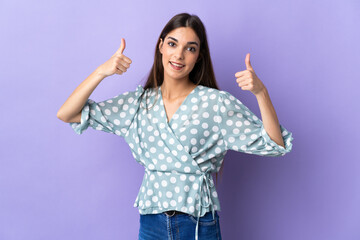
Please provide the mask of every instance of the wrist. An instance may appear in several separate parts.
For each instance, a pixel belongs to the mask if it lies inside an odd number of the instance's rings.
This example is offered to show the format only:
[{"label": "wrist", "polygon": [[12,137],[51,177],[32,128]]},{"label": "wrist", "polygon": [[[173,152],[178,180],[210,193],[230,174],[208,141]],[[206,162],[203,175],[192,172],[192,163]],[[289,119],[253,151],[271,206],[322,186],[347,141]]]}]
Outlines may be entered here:
[{"label": "wrist", "polygon": [[261,91],[256,94],[255,93],[256,98],[264,98],[268,96],[268,92],[265,86]]},{"label": "wrist", "polygon": [[107,77],[103,72],[99,66],[94,72],[94,74],[100,78],[102,78],[102,79],[106,77]]}]

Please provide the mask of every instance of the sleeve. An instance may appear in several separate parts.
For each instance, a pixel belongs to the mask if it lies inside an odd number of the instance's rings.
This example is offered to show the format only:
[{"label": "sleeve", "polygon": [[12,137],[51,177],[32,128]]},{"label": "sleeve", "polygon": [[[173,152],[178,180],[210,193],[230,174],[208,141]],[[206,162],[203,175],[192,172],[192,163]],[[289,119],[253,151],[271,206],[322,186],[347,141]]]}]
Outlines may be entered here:
[{"label": "sleeve", "polygon": [[239,100],[229,93],[225,91],[219,91],[218,105],[217,114],[219,127],[227,149],[245,153],[266,156],[281,156],[291,151],[292,147],[292,139],[293,141],[292,133],[287,130],[280,124],[280,129],[284,140],[285,148],[273,141],[267,133],[261,120],[252,112]]},{"label": "sleeve", "polygon": [[87,100],[81,112],[81,123],[73,122],[75,123],[69,123],[70,125],[77,134],[81,134],[90,126],[96,130],[100,130],[105,132],[112,133],[124,137],[133,121],[135,116],[138,111],[140,104],[140,98],[144,90],[142,86],[139,84],[135,91],[126,92],[104,101],[100,102],[96,102],[91,99]]}]

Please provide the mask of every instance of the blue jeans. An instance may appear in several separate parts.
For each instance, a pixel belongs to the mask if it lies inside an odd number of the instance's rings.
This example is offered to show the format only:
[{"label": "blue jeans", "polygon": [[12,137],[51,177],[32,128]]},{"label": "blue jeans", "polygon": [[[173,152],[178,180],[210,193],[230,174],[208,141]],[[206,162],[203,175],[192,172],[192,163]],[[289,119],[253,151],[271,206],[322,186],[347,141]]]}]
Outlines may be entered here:
[{"label": "blue jeans", "polygon": [[[189,214],[177,214],[173,216],[169,216],[164,213],[159,213],[157,214],[148,214],[144,215],[140,214],[140,221],[139,240],[190,240],[195,239],[195,233],[197,218]],[[198,233],[199,240],[222,240],[221,236],[219,218],[216,210],[215,213],[215,219],[213,220],[211,210],[204,215],[205,216],[199,218]]]}]

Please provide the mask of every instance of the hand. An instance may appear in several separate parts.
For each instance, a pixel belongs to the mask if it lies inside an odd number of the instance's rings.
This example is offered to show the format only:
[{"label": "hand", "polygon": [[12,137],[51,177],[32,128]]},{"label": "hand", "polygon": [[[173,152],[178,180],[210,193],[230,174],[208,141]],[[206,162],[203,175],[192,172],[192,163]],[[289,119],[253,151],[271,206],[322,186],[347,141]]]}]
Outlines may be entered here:
[{"label": "hand", "polygon": [[122,54],[125,48],[125,39],[121,37],[121,44],[119,48],[111,58],[107,61],[101,65],[97,69],[100,74],[106,76],[104,77],[110,76],[116,73],[117,74],[121,75],[125,72],[126,72],[132,62],[131,59]]},{"label": "hand", "polygon": [[252,92],[255,96],[260,93],[266,89],[264,85],[255,73],[250,63],[250,53],[248,53],[245,58],[246,70],[242,71],[236,73],[235,76],[237,78],[236,81],[243,91],[244,90],[248,90]]}]

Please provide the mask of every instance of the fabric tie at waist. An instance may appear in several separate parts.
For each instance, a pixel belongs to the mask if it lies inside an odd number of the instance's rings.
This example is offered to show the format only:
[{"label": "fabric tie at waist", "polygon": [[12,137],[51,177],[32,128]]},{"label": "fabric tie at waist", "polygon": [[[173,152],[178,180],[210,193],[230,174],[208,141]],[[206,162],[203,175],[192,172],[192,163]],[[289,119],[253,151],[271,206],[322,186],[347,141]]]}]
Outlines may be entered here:
[{"label": "fabric tie at waist", "polygon": [[[210,189],[212,187],[214,186],[213,182],[211,180],[211,173],[208,171],[212,169],[210,168],[203,172],[200,177],[199,198],[199,204],[198,217],[196,227],[195,240],[198,240],[198,231],[199,219],[201,214],[202,206],[206,208],[210,206],[211,205],[213,219],[215,219],[215,212],[210,193],[211,195]],[[207,204],[209,205],[202,205],[202,201],[201,200],[203,197],[202,192],[203,188],[203,184],[205,181],[206,186],[205,193],[208,198],[209,203]],[[210,186],[210,188],[209,189],[209,184]]]}]

